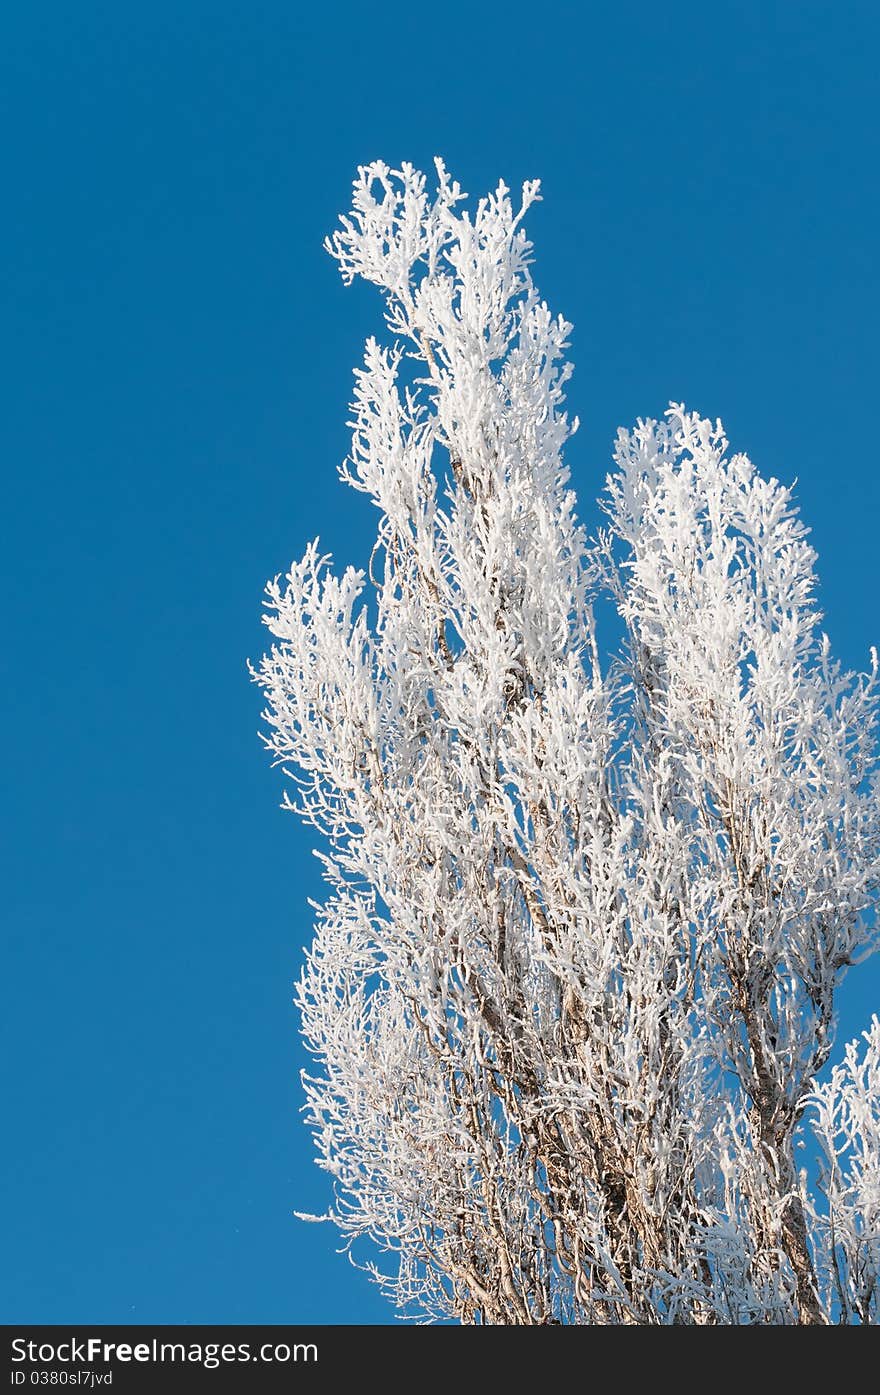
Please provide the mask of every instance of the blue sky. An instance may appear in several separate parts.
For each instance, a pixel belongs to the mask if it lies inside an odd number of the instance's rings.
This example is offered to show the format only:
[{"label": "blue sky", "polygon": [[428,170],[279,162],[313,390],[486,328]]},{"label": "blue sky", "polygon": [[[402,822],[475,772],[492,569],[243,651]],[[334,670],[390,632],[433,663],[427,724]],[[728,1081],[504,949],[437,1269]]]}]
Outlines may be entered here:
[{"label": "blue sky", "polygon": [[[766,473],[794,479],[820,558],[821,598],[835,651],[854,667],[880,639],[876,575],[878,499],[874,430],[878,374],[877,7],[870,3],[469,4],[356,6],[88,1],[7,6],[0,47],[0,101],[3,105],[2,368],[5,821],[6,1083],[4,1320],[60,1322],[387,1322],[392,1315],[366,1278],[335,1252],[333,1232],[293,1220],[292,1209],[323,1210],[329,1195],[298,1114],[301,1058],[291,998],[319,876],[307,833],[277,809],[281,789],[256,740],[260,702],[244,663],[262,652],[261,589],[318,532],[337,558],[364,562],[374,521],[368,502],[338,484],[352,369],[379,318],[370,288],[344,289],[320,242],[346,204],[354,166],[376,157],[427,165],[438,152],[470,193],[539,175],[546,199],[530,215],[539,287],[575,325],[570,403],[583,422],[569,454],[584,517],[592,520],[617,425],[662,412],[670,397],[724,420],[731,440]],[[842,995],[843,1032],[854,1035],[880,1001],[880,965],[855,970]]]}]

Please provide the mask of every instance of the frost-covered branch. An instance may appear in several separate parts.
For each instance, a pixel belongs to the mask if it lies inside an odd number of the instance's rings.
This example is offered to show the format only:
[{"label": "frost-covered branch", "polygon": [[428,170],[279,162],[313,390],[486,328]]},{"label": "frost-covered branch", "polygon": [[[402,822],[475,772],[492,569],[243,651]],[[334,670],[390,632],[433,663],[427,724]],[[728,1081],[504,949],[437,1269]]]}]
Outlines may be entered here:
[{"label": "frost-covered branch", "polygon": [[[826,1088],[815,1083],[832,1050],[835,988],[843,972],[871,949],[880,854],[876,767],[876,658],[867,677],[841,673],[818,626],[813,554],[788,490],[728,450],[722,429],[678,407],[621,435],[604,498],[607,528],[590,543],[576,517],[563,451],[578,423],[564,412],[569,327],[537,295],[522,218],[539,193],[528,183],[516,205],[503,183],[471,211],[439,161],[434,193],[418,171],[375,163],[358,171],[351,211],[327,245],[346,281],[362,276],[383,291],[388,342],[370,339],[355,379],[351,451],[340,475],[378,506],[377,540],[366,570],[335,574],[317,544],[268,590],[267,624],[275,642],[255,675],[266,695],[267,746],[292,783],[285,801],[320,832],[327,891],[297,995],[314,1066],[304,1082],[319,1161],[336,1183],[335,1220],[350,1241],[367,1236],[388,1253],[388,1274],[375,1273],[399,1307],[417,1316],[497,1323],[810,1323],[876,1320],[877,1047],[857,1078],[851,1054]],[[829,1159],[824,1212],[794,1168],[794,1141],[810,1100]],[[621,657],[603,664],[592,612],[603,596],[615,600],[626,639]]]},{"label": "frost-covered branch", "polygon": [[841,1320],[876,1325],[880,1311],[880,1020],[874,1015],[870,1029],[863,1034],[864,1044],[860,1058],[858,1041],[847,1044],[844,1062],[834,1068],[828,1081],[816,1087],[810,1099],[815,1111],[814,1128],[823,1152],[820,1186],[828,1206],[817,1221],[822,1237],[822,1256],[827,1273],[829,1308],[837,1301]]}]

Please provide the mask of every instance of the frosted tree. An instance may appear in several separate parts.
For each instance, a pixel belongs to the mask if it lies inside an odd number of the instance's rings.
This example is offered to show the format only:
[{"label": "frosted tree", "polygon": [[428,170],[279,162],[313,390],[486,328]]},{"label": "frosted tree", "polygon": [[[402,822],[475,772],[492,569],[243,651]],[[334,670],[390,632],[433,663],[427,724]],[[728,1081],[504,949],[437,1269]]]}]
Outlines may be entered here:
[{"label": "frosted tree", "polygon": [[[320,833],[327,891],[297,995],[314,1067],[303,1080],[320,1163],[334,1178],[334,1219],[348,1243],[365,1236],[386,1255],[372,1273],[406,1314],[490,1324],[775,1323],[877,1322],[880,1261],[880,1038],[877,1023],[823,1084],[817,1078],[831,1051],[840,975],[871,951],[880,857],[876,740],[876,653],[869,676],[845,675],[832,660],[814,600],[814,555],[788,489],[729,450],[721,428],[677,406],[620,434],[603,501],[607,525],[589,540],[577,520],[562,453],[577,424],[563,412],[569,324],[552,316],[533,285],[523,218],[539,187],[526,183],[518,209],[502,183],[471,212],[440,161],[433,196],[421,172],[375,163],[358,170],[351,212],[327,245],[347,283],[361,276],[383,292],[387,343],[370,338],[354,386],[351,451],[341,477],[376,504],[379,530],[368,569],[335,573],[317,544],[269,587],[266,620],[275,642],[255,674],[267,697],[268,748],[291,780],[284,801]],[[602,597],[616,605],[623,641],[599,646],[592,612]],[[795,1165],[822,1152],[822,1170]]]}]

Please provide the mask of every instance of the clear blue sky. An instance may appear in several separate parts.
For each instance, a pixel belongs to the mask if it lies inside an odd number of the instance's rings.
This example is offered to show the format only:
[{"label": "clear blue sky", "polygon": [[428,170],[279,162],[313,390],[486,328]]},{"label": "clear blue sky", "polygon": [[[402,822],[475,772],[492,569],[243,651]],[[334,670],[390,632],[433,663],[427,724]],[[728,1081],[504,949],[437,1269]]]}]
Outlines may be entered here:
[{"label": "clear blue sky", "polygon": [[[3,116],[2,337],[4,860],[6,1141],[1,1149],[7,1237],[0,1316],[7,1321],[386,1322],[392,1315],[366,1279],[334,1252],[334,1233],[293,1220],[292,1208],[323,1210],[329,1195],[298,1114],[300,1055],[291,997],[318,879],[308,834],[277,808],[281,788],[257,741],[259,698],[244,669],[262,650],[261,587],[318,533],[339,559],[365,560],[374,519],[368,502],[338,484],[352,370],[379,306],[370,289],[345,290],[320,242],[346,204],[354,165],[376,157],[425,165],[439,152],[470,193],[540,175],[546,200],[529,216],[541,290],[575,325],[571,403],[584,423],[570,454],[584,517],[591,519],[617,425],[662,412],[670,397],[724,420],[732,441],[766,472],[800,480],[799,496],[819,552],[827,624],[837,653],[856,666],[880,638],[877,574],[878,192],[878,11],[875,3],[670,3],[297,5],[288,0],[35,3],[6,6],[0,51]],[[845,1032],[858,1031],[880,999],[880,964],[853,973],[843,999]]]}]

